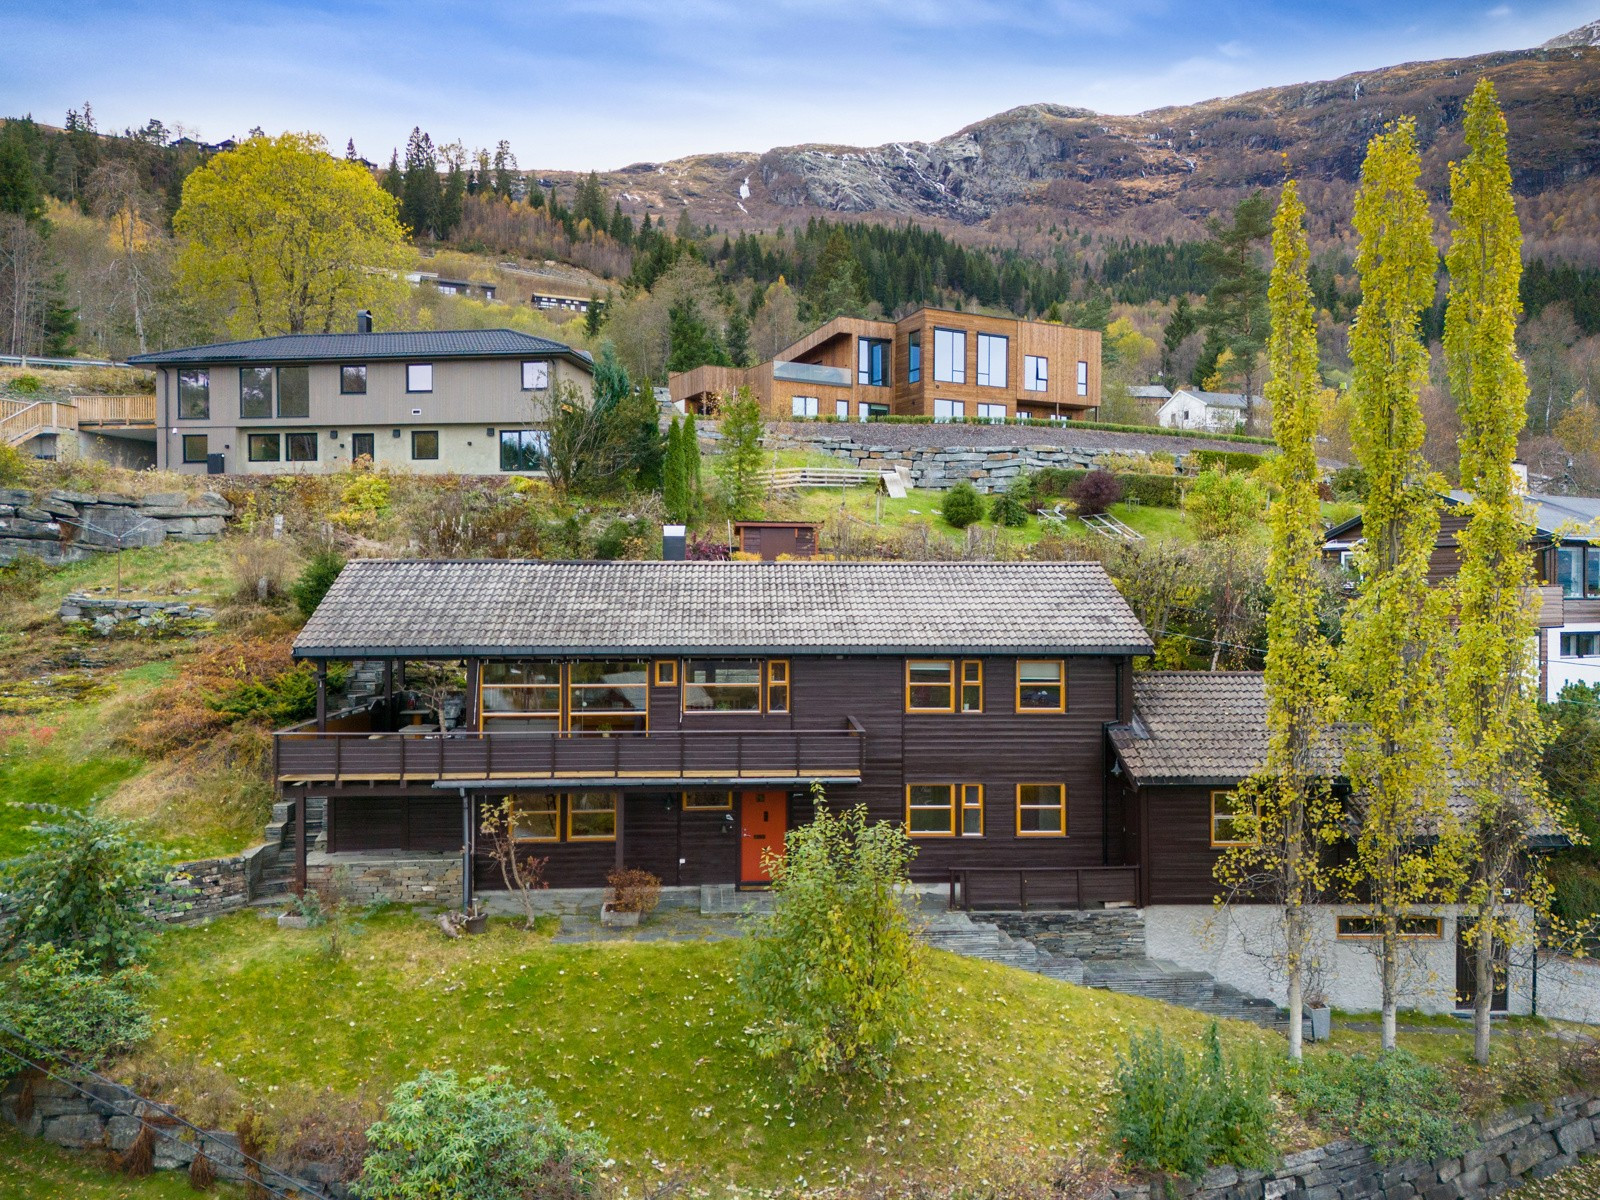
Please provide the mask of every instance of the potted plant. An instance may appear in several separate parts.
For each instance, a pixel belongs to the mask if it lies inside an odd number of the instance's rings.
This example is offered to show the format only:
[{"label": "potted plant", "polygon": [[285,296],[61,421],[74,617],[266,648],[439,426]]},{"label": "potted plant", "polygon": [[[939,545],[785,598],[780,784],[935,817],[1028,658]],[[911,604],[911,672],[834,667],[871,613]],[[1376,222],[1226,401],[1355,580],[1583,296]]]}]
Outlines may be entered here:
[{"label": "potted plant", "polygon": [[612,871],[608,876],[607,896],[601,908],[601,924],[605,927],[634,927],[659,905],[661,885],[660,879],[649,872],[634,868],[623,868]]},{"label": "potted plant", "polygon": [[1319,991],[1311,991],[1306,998],[1305,1007],[1311,1021],[1311,1040],[1320,1042],[1328,1040],[1331,1035],[1331,1009],[1324,994]]},{"label": "potted plant", "polygon": [[479,935],[486,932],[488,916],[486,911],[478,901],[474,898],[465,917],[464,928],[469,935]]}]

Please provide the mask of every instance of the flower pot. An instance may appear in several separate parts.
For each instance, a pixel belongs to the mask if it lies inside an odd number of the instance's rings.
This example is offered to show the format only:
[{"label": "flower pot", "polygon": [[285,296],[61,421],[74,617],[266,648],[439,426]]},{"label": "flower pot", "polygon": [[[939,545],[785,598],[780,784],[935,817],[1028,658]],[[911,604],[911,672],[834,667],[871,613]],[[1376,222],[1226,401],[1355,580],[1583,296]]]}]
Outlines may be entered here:
[{"label": "flower pot", "polygon": [[464,921],[463,926],[467,934],[476,935],[486,933],[488,917],[486,913],[469,917]]},{"label": "flower pot", "polygon": [[1312,1040],[1320,1042],[1328,1040],[1331,1035],[1331,1009],[1325,1005],[1307,1008],[1311,1021]]},{"label": "flower pot", "polygon": [[601,915],[601,923],[603,927],[629,928],[638,926],[641,914],[637,911],[622,911],[614,908],[610,901],[602,904]]},{"label": "flower pot", "polygon": [[283,913],[277,919],[277,924],[280,929],[289,929],[304,930],[310,928],[310,918],[292,913]]}]

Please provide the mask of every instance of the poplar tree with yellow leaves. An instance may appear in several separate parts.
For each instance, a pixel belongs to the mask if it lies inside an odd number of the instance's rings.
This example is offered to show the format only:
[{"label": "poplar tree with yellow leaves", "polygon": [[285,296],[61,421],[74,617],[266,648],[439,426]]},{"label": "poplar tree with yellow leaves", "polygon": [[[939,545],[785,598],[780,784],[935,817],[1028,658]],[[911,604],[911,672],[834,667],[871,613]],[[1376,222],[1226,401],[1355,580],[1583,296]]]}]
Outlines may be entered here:
[{"label": "poplar tree with yellow leaves", "polygon": [[1354,854],[1342,874],[1350,895],[1368,911],[1378,963],[1382,1006],[1382,1048],[1396,1048],[1396,1018],[1408,915],[1418,905],[1436,902],[1454,879],[1448,855],[1429,848],[1449,827],[1442,672],[1445,651],[1445,593],[1429,587],[1428,566],[1439,528],[1438,495],[1443,485],[1422,455],[1424,422],[1418,399],[1430,362],[1422,337],[1422,315],[1433,299],[1436,259],[1427,199],[1418,184],[1420,165],[1413,121],[1406,117],[1370,140],[1354,207],[1362,300],[1350,335],[1355,451],[1369,478],[1369,497],[1363,513],[1364,542],[1356,554],[1360,586],[1348,612],[1339,670],[1350,721],[1344,761],[1356,823]]},{"label": "poplar tree with yellow leaves", "polygon": [[1538,634],[1529,513],[1512,465],[1526,416],[1527,379],[1516,352],[1515,333],[1520,308],[1521,236],[1511,189],[1505,120],[1490,81],[1479,81],[1465,108],[1466,158],[1451,165],[1452,237],[1446,260],[1450,282],[1444,341],[1449,383],[1460,415],[1460,482],[1471,498],[1463,507],[1468,522],[1458,536],[1460,563],[1454,586],[1458,633],[1447,665],[1446,692],[1456,770],[1471,803],[1461,834],[1470,874],[1465,898],[1472,914],[1468,934],[1473,944],[1475,1060],[1488,1063],[1496,950],[1536,936],[1527,922],[1513,919],[1513,898],[1543,907],[1548,891],[1525,853],[1528,836],[1541,826],[1558,824],[1538,769],[1545,733],[1536,700],[1537,674],[1533,653]]},{"label": "poplar tree with yellow leaves", "polygon": [[1303,205],[1294,180],[1285,183],[1272,228],[1273,266],[1268,290],[1271,319],[1268,396],[1279,453],[1272,465],[1280,493],[1271,510],[1267,582],[1272,599],[1267,621],[1268,643],[1265,671],[1268,741],[1265,767],[1236,790],[1240,842],[1219,859],[1217,877],[1232,893],[1283,907],[1282,967],[1287,989],[1290,1059],[1301,1059],[1305,985],[1313,947],[1310,911],[1326,887],[1325,852],[1338,837],[1340,805],[1334,800],[1319,752],[1326,751],[1328,723],[1335,710],[1332,681],[1333,651],[1319,619],[1321,549],[1324,536],[1320,515],[1316,437],[1326,395],[1320,379],[1315,306],[1308,278],[1310,256]]}]

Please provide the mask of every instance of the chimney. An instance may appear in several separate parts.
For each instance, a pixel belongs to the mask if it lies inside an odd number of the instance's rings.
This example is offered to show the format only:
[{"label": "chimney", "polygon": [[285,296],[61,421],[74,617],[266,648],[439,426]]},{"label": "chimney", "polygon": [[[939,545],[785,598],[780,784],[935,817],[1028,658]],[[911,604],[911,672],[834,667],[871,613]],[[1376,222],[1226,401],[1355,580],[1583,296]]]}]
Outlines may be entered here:
[{"label": "chimney", "polygon": [[686,561],[686,525],[665,525],[663,529],[663,537],[662,548],[664,561]]},{"label": "chimney", "polygon": [[356,318],[356,332],[364,334],[372,332],[372,315],[370,310],[363,309],[358,311]]}]

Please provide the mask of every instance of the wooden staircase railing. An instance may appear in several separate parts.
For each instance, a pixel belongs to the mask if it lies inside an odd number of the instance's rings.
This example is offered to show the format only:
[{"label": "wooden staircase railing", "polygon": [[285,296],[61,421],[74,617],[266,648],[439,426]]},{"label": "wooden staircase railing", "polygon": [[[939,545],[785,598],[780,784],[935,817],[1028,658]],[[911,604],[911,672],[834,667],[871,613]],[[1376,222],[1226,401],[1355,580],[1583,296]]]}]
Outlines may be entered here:
[{"label": "wooden staircase railing", "polygon": [[20,445],[41,433],[77,429],[77,410],[73,405],[51,400],[49,401],[25,402],[7,401],[0,411],[0,442],[12,446]]}]

